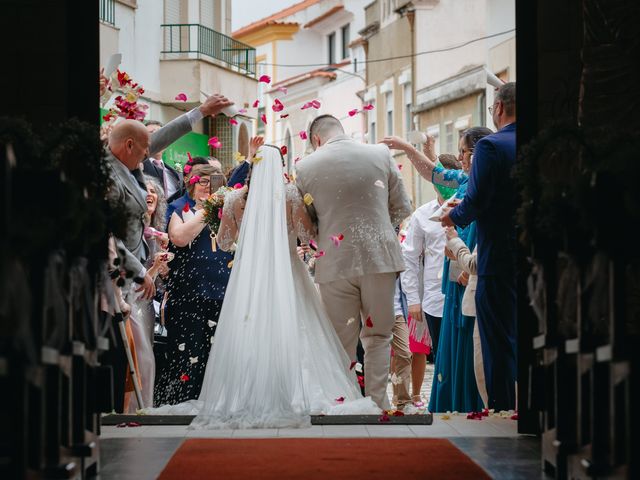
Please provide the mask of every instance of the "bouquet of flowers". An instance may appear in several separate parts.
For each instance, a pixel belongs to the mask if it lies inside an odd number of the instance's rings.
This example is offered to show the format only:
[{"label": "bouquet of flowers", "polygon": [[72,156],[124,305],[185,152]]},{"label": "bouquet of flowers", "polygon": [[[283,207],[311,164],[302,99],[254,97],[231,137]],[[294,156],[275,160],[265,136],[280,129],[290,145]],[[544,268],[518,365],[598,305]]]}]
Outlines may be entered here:
[{"label": "bouquet of flowers", "polygon": [[217,251],[216,242],[216,236],[222,217],[222,210],[224,205],[225,197],[228,192],[233,190],[233,188],[225,186],[221,186],[214,193],[210,194],[208,198],[203,201],[203,208],[205,212],[204,221],[209,226],[211,231],[210,235],[212,243],[212,251]]},{"label": "bouquet of flowers", "polygon": [[117,69],[113,74],[103,98],[105,104],[112,92],[112,84],[123,94],[115,97],[114,104],[103,118],[105,122],[113,121],[119,117],[143,121],[147,113],[148,105],[138,103],[139,98],[144,94],[144,88],[139,84],[134,82],[128,74]]}]

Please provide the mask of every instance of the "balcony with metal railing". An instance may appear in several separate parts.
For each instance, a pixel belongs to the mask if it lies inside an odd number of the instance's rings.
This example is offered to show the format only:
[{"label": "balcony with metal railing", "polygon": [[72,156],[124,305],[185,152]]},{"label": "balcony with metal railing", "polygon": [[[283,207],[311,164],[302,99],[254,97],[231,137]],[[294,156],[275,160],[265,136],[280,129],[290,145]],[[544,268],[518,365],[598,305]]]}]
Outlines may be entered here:
[{"label": "balcony with metal railing", "polygon": [[100,21],[113,26],[115,25],[115,0],[99,0],[99,17]]},{"label": "balcony with metal railing", "polygon": [[251,77],[255,77],[256,67],[256,52],[254,48],[205,26],[197,24],[163,24],[163,48],[162,53],[166,59],[181,58],[199,58],[204,57],[225,63],[233,70]]}]

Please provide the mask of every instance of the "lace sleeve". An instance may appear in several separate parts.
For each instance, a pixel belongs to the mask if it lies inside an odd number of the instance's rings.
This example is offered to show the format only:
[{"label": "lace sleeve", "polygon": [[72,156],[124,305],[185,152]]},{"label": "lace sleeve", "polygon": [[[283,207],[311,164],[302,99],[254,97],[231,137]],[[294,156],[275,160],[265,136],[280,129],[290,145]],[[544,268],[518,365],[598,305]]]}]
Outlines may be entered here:
[{"label": "lace sleeve", "polygon": [[316,225],[313,223],[305,206],[301,195],[297,187],[293,184],[287,184],[286,189],[287,209],[290,216],[290,221],[294,231],[301,242],[308,244],[311,239],[316,237],[317,233]]},{"label": "lace sleeve", "polygon": [[222,217],[216,238],[218,245],[222,250],[227,251],[231,249],[237,238],[241,219],[238,219],[237,213],[238,209],[242,209],[244,201],[244,189],[230,192],[226,197],[223,208]]}]

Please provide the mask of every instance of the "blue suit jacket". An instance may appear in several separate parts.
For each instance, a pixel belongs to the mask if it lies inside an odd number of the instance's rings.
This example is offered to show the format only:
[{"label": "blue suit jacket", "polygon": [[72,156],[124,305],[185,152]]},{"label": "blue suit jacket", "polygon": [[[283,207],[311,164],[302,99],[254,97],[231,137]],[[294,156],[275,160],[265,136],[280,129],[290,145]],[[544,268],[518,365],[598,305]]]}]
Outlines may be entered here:
[{"label": "blue suit jacket", "polygon": [[232,187],[238,183],[244,185],[246,181],[247,176],[249,172],[251,164],[246,161],[236,167],[232,172],[228,181],[228,186]]},{"label": "blue suit jacket", "polygon": [[180,197],[172,202],[167,206],[166,217],[166,230],[168,231],[169,222],[173,213],[177,211],[180,216],[185,204],[188,204],[191,209],[195,206],[195,201],[191,199],[187,193],[186,193]]},{"label": "blue suit jacket", "polygon": [[516,194],[511,174],[516,158],[516,126],[514,122],[506,126],[494,134],[482,138],[475,146],[471,174],[466,194],[461,204],[451,211],[450,217],[456,225],[463,226],[476,220],[477,230],[478,275],[512,275],[515,270],[515,254],[516,250],[515,231],[515,222]]}]

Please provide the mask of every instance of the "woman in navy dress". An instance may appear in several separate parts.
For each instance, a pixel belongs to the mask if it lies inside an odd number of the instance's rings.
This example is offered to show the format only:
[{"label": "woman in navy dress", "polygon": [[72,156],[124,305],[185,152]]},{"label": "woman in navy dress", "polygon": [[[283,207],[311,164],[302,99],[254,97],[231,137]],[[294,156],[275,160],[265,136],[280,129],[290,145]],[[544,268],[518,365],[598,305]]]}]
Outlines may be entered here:
[{"label": "woman in navy dress", "polygon": [[210,193],[210,176],[219,173],[204,157],[195,157],[190,164],[191,168],[186,174],[187,193],[170,204],[171,215],[168,227],[171,252],[175,253],[175,258],[169,263],[170,271],[167,286],[168,294],[164,303],[163,311],[168,334],[167,356],[166,363],[156,383],[155,396],[155,405],[175,404],[197,398],[200,392],[206,366],[229,276],[233,255],[213,247],[210,227],[203,222],[204,212],[200,204]]}]

